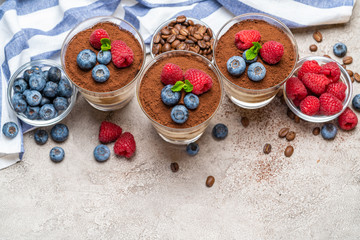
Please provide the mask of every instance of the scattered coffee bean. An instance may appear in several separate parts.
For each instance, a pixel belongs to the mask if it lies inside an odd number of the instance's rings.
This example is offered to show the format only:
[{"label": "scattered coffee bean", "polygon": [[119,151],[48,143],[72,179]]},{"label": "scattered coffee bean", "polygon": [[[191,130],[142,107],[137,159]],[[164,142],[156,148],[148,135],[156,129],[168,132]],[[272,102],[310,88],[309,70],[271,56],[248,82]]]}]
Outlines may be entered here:
[{"label": "scattered coffee bean", "polygon": [[296,133],[292,131],[289,131],[286,136],[286,139],[289,141],[293,141],[295,139]]},{"label": "scattered coffee bean", "polygon": [[354,81],[354,77],[351,77],[352,84]]},{"label": "scattered coffee bean", "polygon": [[295,116],[295,114],[288,108],[287,113],[287,115],[290,119],[294,120]]},{"label": "scattered coffee bean", "polygon": [[283,128],[279,131],[278,135],[281,139],[282,138],[286,137],[289,131],[289,128]]},{"label": "scattered coffee bean", "polygon": [[323,56],[331,59],[332,58],[328,55],[325,55]]},{"label": "scattered coffee bean", "polygon": [[263,151],[265,154],[269,154],[271,151],[271,144],[268,144],[268,143],[264,145]]},{"label": "scattered coffee bean", "polygon": [[309,48],[311,52],[313,52],[317,51],[318,47],[314,44],[312,44],[312,46],[311,44]]},{"label": "scattered coffee bean", "polygon": [[346,65],[348,65],[352,63],[353,62],[353,58],[351,56],[347,56],[343,58],[343,63]]},{"label": "scattered coffee bean", "polygon": [[346,69],[346,65],[344,64],[340,65],[345,69]]},{"label": "scattered coffee bean", "polygon": [[360,82],[360,75],[357,73],[355,73],[353,78],[358,82]]},{"label": "scattered coffee bean", "polygon": [[172,172],[177,172],[179,170],[179,166],[178,163],[174,162],[172,163],[171,163],[170,167]]},{"label": "scattered coffee bean", "polygon": [[182,15],[180,17],[179,15],[176,19],[176,22],[179,23],[184,23],[186,20],[186,16]]},{"label": "scattered coffee bean", "polygon": [[315,135],[316,136],[320,134],[320,128],[319,127],[315,127],[312,132],[314,136]]},{"label": "scattered coffee bean", "polygon": [[347,74],[348,73],[350,77],[353,77],[354,74],[353,71],[349,70],[347,70]]},{"label": "scattered coffee bean", "polygon": [[313,37],[317,42],[321,42],[322,40],[322,36],[321,32],[317,31],[313,33]]},{"label": "scattered coffee bean", "polygon": [[247,127],[249,124],[249,119],[246,117],[242,117],[241,120],[241,124],[245,127]]},{"label": "scattered coffee bean", "polygon": [[287,146],[284,152],[285,156],[287,157],[291,157],[294,151],[294,148],[293,147],[289,145],[290,146]]},{"label": "scattered coffee bean", "polygon": [[210,188],[211,187],[212,187],[215,181],[215,178],[212,176],[208,176],[206,180],[206,186]]},{"label": "scattered coffee bean", "polygon": [[295,115],[294,119],[295,123],[300,123],[300,117],[296,115]]}]

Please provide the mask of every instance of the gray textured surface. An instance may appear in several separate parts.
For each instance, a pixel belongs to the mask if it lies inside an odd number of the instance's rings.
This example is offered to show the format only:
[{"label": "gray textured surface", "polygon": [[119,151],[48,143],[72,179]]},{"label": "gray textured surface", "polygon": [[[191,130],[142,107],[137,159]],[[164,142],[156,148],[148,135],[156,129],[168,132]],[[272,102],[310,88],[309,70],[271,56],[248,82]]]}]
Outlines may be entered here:
[{"label": "gray textured surface", "polygon": [[[0,239],[304,239],[360,239],[360,165],[359,161],[360,127],[350,132],[340,131],[335,141],[327,142],[320,137],[311,135],[312,128],[319,125],[302,122],[297,124],[287,118],[285,106],[277,99],[268,106],[260,110],[251,111],[237,108],[225,98],[221,109],[200,141],[201,152],[195,157],[188,157],[183,148],[170,145],[160,139],[139,107],[135,99],[125,108],[111,114],[98,111],[92,108],[80,97],[76,106],[64,122],[69,126],[71,134],[68,140],[60,146],[66,150],[66,159],[60,164],[51,163],[48,156],[50,149],[57,144],[50,140],[46,145],[40,147],[35,144],[32,133],[24,135],[26,152],[23,161],[0,172]],[[320,28],[324,38],[317,53],[309,53],[308,46],[315,42],[312,38],[313,29],[297,31],[296,36],[300,50],[300,56],[331,54],[332,45],[340,40],[348,45],[348,55],[354,56],[354,63],[347,68],[360,71],[359,23],[360,6],[357,5],[351,24]],[[100,123],[105,119],[112,121],[134,134],[137,142],[137,154],[131,161],[113,156],[107,163],[99,164],[93,159],[92,151],[98,143],[97,136]],[[288,143],[276,136],[281,127],[289,127],[298,134],[293,144],[296,153],[290,158],[285,158],[282,153]],[[210,134],[212,126],[220,121],[228,125],[230,132],[225,141],[215,141]],[[213,188],[206,188],[205,183],[207,175],[213,175],[216,180]],[[176,173],[170,172],[170,164],[173,160],[179,163],[181,169]],[[271,154],[263,155],[262,148],[268,141],[273,147]],[[250,125],[245,129],[240,123],[241,115],[250,118]],[[354,83],[354,93],[360,93],[360,84]]]}]

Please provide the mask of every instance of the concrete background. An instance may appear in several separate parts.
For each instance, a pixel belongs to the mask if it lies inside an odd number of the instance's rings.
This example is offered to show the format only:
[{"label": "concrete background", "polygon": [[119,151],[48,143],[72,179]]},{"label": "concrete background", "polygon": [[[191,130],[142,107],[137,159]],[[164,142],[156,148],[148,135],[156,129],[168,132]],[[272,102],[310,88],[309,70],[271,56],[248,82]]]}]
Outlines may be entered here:
[{"label": "concrete background", "polygon": [[[313,127],[322,125],[302,122],[297,124],[286,116],[286,108],[278,98],[265,108],[258,110],[245,110],[235,107],[226,97],[219,112],[204,135],[199,141],[200,153],[192,158],[186,154],[184,148],[165,143],[157,134],[146,117],[141,111],[135,98],[125,109],[110,113],[94,110],[81,96],[71,114],[63,121],[70,129],[70,137],[65,143],[57,144],[50,140],[45,146],[36,146],[32,132],[25,135],[25,153],[23,161],[0,172],[0,239],[360,239],[360,164],[359,159],[360,127],[350,132],[339,131],[337,138],[330,142],[323,140],[321,136],[312,136]],[[348,45],[348,54],[354,58],[354,63],[347,67],[354,71],[360,71],[359,42],[360,7],[358,3],[350,24],[319,28],[323,35],[323,42],[318,44],[319,50],[310,54],[309,45],[315,43],[312,37],[313,29],[297,30],[295,34],[300,50],[300,56],[332,54],[332,46],[340,41]],[[119,124],[123,129],[134,134],[137,144],[136,156],[129,161],[112,155],[110,160],[102,164],[96,162],[91,154],[98,143],[97,136],[100,123],[106,119]],[[296,150],[291,158],[284,158],[283,151],[289,142],[276,136],[281,127],[289,127],[298,134],[292,144]],[[211,128],[220,121],[229,127],[229,135],[224,141],[215,141],[211,136]],[[66,157],[62,163],[56,164],[49,160],[49,150],[58,144],[66,150]],[[204,184],[208,175],[215,176],[215,185],[208,189]],[[268,155],[262,154],[264,143],[272,143],[272,152]],[[242,115],[250,118],[250,125],[245,129],[240,122]],[[176,174],[171,172],[170,163],[174,161],[178,162],[180,169]],[[354,93],[360,93],[360,84],[354,82]]]}]

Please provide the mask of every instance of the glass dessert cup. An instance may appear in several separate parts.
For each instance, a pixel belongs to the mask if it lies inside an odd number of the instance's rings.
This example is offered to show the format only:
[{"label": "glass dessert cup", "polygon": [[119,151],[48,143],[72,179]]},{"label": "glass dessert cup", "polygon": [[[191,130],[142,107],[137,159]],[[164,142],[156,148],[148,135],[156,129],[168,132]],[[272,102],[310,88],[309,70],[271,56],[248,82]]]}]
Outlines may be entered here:
[{"label": "glass dessert cup", "polygon": [[[145,65],[145,59],[146,55],[145,46],[143,39],[139,32],[128,22],[122,19],[110,16],[102,16],[90,18],[82,22],[72,29],[66,37],[62,46],[61,53],[61,63],[66,74],[69,80],[74,84],[84,97],[90,105],[99,110],[106,111],[111,111],[123,108],[125,106],[130,102],[134,95],[134,90],[136,85],[136,81],[139,77],[142,70]],[[98,92],[89,90],[79,86],[73,81],[66,70],[65,64],[65,60],[66,52],[70,43],[74,36],[80,32],[90,28],[97,24],[104,22],[110,22],[131,33],[137,41],[138,41],[143,53],[143,60],[140,67],[138,72],[134,78],[128,83],[124,86],[119,89],[107,92]]]},{"label": "glass dessert cup", "polygon": [[286,90],[286,82],[284,85],[283,95],[286,103],[293,113],[295,114],[305,121],[317,123],[322,123],[330,121],[335,119],[342,114],[342,113],[347,107],[351,101],[353,89],[352,88],[352,82],[350,77],[345,69],[336,61],[332,59],[326,57],[316,56],[309,56],[311,57],[306,57],[299,60],[296,64],[294,74],[296,74],[301,67],[304,62],[307,61],[314,60],[318,62],[320,66],[330,62],[336,62],[339,67],[341,72],[340,79],[347,87],[346,92],[346,96],[343,102],[343,106],[342,110],[338,113],[329,116],[323,115],[318,115],[310,116],[305,114],[300,111],[299,107],[296,107],[292,101],[287,97]]},{"label": "glass dessert cup", "polygon": [[[171,51],[161,54],[157,56],[149,62],[142,72],[142,75],[137,83],[136,88],[136,93],[138,101],[140,107],[144,113],[149,119],[159,135],[167,142],[174,144],[181,145],[185,145],[194,142],[200,138],[208,126],[211,120],[215,115],[220,107],[223,96],[223,89],[222,82],[220,76],[218,72],[214,66],[209,60],[202,56],[198,54],[193,52],[180,50]],[[215,110],[210,117],[203,122],[195,126],[187,128],[175,128],[166,126],[161,124],[156,121],[145,111],[144,107],[141,102],[140,97],[140,92],[141,84],[146,73],[152,66],[161,60],[169,57],[176,56],[183,56],[185,55],[190,56],[195,58],[199,61],[205,63],[208,68],[213,72],[216,77],[213,81],[218,81],[220,88],[220,97],[218,105]],[[160,80],[160,74],[159,76],[159,82]]]},{"label": "glass dessert cup", "polygon": [[[270,103],[274,98],[281,87],[286,81],[290,77],[292,76],[295,68],[295,64],[298,60],[298,49],[296,41],[293,35],[290,30],[285,24],[278,20],[270,16],[265,14],[255,13],[249,13],[235,17],[227,22],[219,31],[216,37],[214,45],[213,57],[215,65],[219,71],[224,83],[225,92],[234,104],[240,107],[248,109],[255,109],[263,107]],[[227,78],[221,71],[216,60],[216,49],[219,43],[220,38],[235,24],[246,20],[262,20],[278,28],[284,32],[290,40],[293,46],[295,59],[293,68],[285,78],[281,80],[278,84],[269,88],[263,89],[250,89],[238,86]]]}]

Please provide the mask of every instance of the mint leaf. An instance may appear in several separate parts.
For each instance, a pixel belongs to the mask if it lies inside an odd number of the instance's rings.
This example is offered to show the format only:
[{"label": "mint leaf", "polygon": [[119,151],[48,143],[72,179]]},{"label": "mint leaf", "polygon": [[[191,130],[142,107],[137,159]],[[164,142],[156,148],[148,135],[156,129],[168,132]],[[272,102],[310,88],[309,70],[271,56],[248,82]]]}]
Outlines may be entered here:
[{"label": "mint leaf", "polygon": [[102,51],[106,51],[111,49],[111,44],[109,39],[107,38],[102,38],[100,41],[102,45],[101,48]]},{"label": "mint leaf", "polygon": [[257,56],[259,52],[262,47],[259,42],[253,42],[253,46],[249,49],[246,52],[246,59],[248,60],[252,60]]},{"label": "mint leaf", "polygon": [[185,84],[183,84],[185,83],[181,81],[177,81],[173,87],[170,89],[174,92],[176,92],[181,91]]},{"label": "mint leaf", "polygon": [[185,92],[191,92],[193,90],[193,86],[189,80],[185,80],[184,88]]}]

